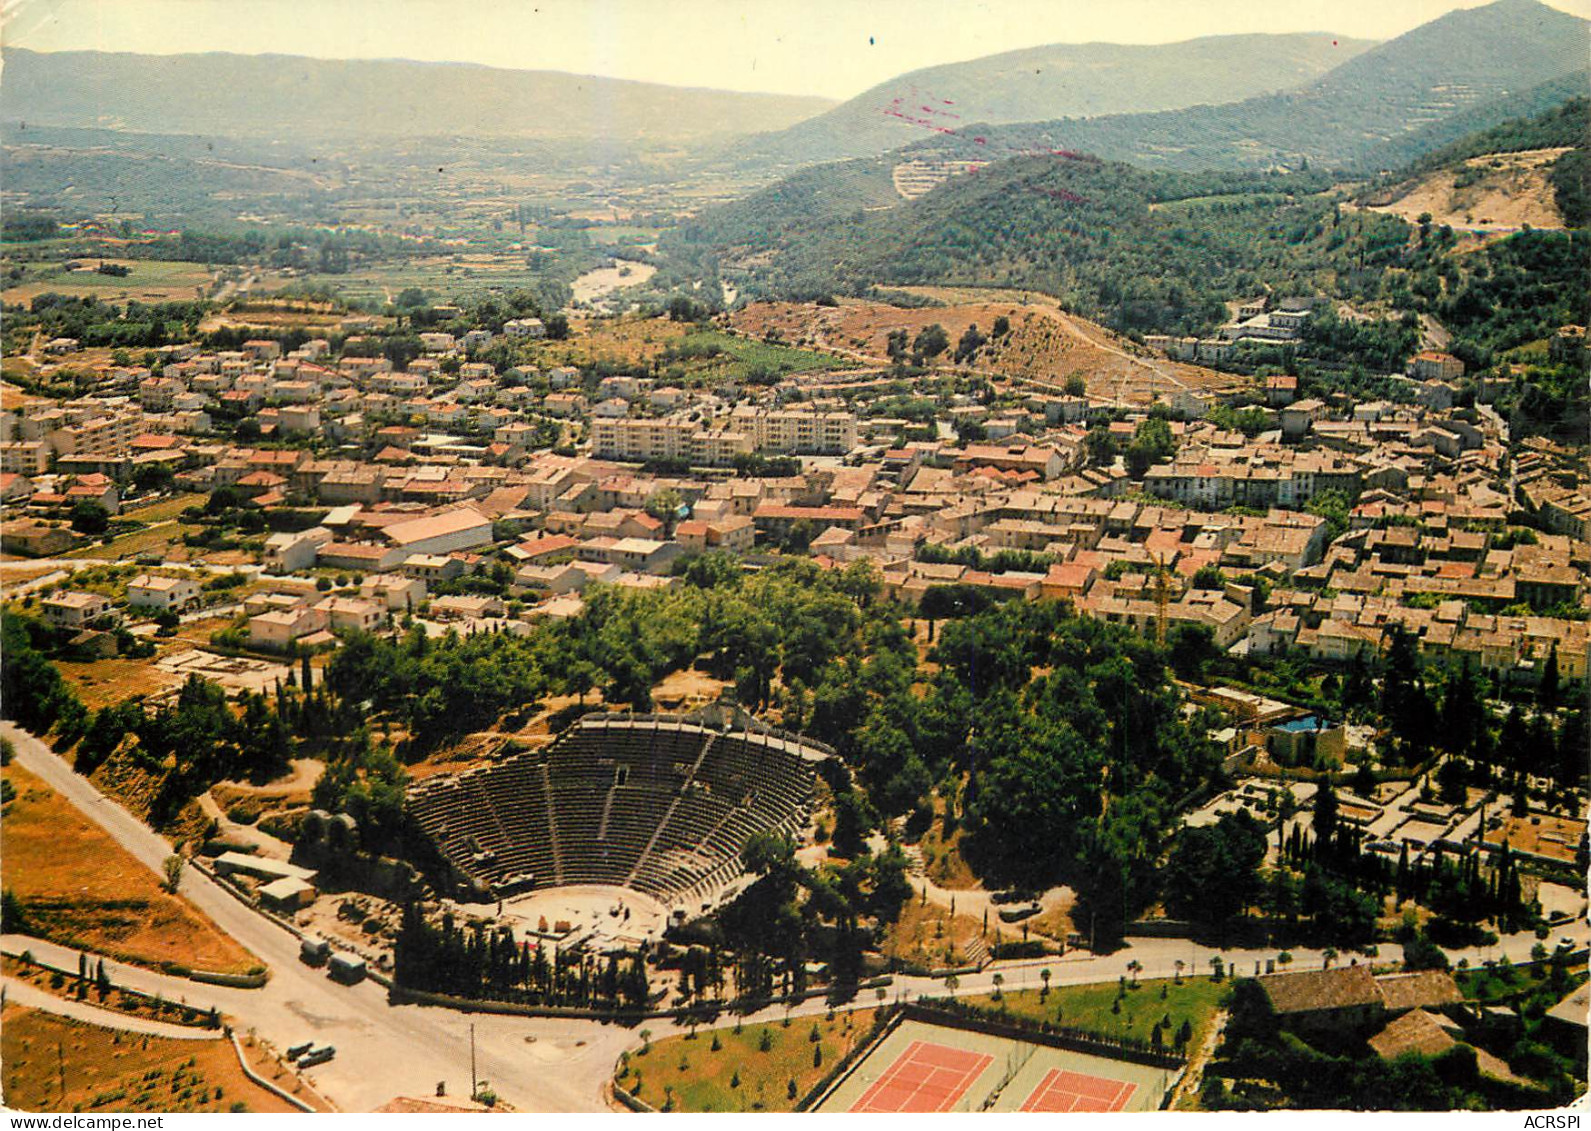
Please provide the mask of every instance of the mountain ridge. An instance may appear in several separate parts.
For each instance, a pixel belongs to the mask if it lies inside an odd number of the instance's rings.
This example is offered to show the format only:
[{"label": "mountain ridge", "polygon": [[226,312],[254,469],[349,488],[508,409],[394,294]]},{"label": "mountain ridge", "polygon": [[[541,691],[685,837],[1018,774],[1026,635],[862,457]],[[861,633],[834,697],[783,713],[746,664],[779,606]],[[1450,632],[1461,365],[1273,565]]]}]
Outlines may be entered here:
[{"label": "mountain ridge", "polygon": [[902,150],[903,157],[935,156],[965,158],[1062,148],[1153,167],[1180,168],[1298,167],[1305,162],[1351,166],[1405,135],[1415,133],[1444,118],[1570,74],[1587,74],[1591,50],[1591,22],[1531,0],[1497,0],[1483,7],[1455,10],[1362,53],[1298,89],[1221,104],[1166,111],[1000,125],[919,142]]},{"label": "mountain ridge", "polygon": [[1237,99],[1299,85],[1374,46],[1374,41],[1335,36],[1327,32],[1206,36],[1168,44],[1050,43],[913,70],[891,78],[817,116],[747,142],[743,157],[789,162],[872,156],[904,144],[926,131],[960,127],[972,121],[1000,123],[1082,115],[1167,109]]},{"label": "mountain ridge", "polygon": [[279,133],[283,122],[295,122],[302,132],[331,136],[355,134],[386,136],[578,137],[601,133],[618,139],[690,142],[781,128],[833,106],[832,99],[683,87],[549,70],[515,70],[478,64],[400,60],[328,60],[296,55],[213,52],[173,55],[84,51],[42,53],[7,46],[3,51],[7,120],[73,128],[115,128],[131,132],[257,136]]}]

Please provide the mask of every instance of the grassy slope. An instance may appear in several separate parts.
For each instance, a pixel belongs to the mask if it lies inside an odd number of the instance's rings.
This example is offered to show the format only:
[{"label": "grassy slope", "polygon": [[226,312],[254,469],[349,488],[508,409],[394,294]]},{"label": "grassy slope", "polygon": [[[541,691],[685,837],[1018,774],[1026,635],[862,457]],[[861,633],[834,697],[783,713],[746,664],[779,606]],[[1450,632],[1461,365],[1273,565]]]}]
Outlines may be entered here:
[{"label": "grassy slope", "polygon": [[182,897],[166,893],[157,877],[117,845],[114,840],[28,771],[13,763],[2,772],[18,794],[5,808],[4,885],[25,900],[33,933],[65,945],[85,948],[129,963],[155,967],[166,961],[213,971],[242,972],[259,965],[257,960]]},{"label": "grassy slope", "polygon": [[1162,1036],[1168,1043],[1185,1020],[1191,1023],[1193,1033],[1189,1048],[1199,1048],[1230,986],[1230,981],[1215,982],[1207,976],[1187,977],[1179,984],[1166,979],[1141,981],[1137,986],[1129,984],[1118,1014],[1112,1008],[1118,997],[1118,982],[1053,987],[1045,997],[1039,989],[1005,992],[998,1002],[990,995],[960,997],[960,1001],[1038,1021],[1046,1021],[1107,1035],[1123,1035],[1148,1040],[1153,1023],[1169,1015],[1172,1028]]},{"label": "grassy slope", "polygon": [[[867,1009],[837,1014],[833,1019],[805,1018],[792,1020],[788,1028],[778,1021],[715,1031],[722,1048],[712,1051],[713,1033],[671,1037],[652,1044],[646,1053],[631,1052],[627,1067],[617,1078],[617,1083],[633,1092],[639,1075],[639,1098],[656,1107],[664,1106],[667,1090],[671,1088],[675,1110],[687,1112],[728,1111],[792,1111],[796,1100],[789,1097],[789,1080],[795,1080],[797,1099],[811,1089],[833,1065],[869,1033],[875,1010]],[[822,1064],[814,1067],[811,1031],[815,1023],[821,1036]],[[770,1036],[771,1048],[765,1052],[759,1048],[764,1032]],[[737,1072],[741,1080],[737,1088],[730,1085]]]}]

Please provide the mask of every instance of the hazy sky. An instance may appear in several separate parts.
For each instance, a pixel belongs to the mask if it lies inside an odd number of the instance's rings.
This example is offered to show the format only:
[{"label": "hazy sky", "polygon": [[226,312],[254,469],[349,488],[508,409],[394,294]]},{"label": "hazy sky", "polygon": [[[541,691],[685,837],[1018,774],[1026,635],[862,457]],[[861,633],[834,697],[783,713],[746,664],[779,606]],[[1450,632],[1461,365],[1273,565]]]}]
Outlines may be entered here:
[{"label": "hazy sky", "polygon": [[[5,43],[43,51],[81,49],[159,53],[214,51],[299,54],[333,58],[403,58],[588,73],[682,85],[849,97],[894,75],[919,67],[1045,43],[1097,41],[1155,43],[1233,32],[1328,31],[1351,37],[1388,39],[1454,8],[1475,6],[1481,0],[0,0]],[[1591,0],[1551,0],[1555,7],[1591,16]]]}]

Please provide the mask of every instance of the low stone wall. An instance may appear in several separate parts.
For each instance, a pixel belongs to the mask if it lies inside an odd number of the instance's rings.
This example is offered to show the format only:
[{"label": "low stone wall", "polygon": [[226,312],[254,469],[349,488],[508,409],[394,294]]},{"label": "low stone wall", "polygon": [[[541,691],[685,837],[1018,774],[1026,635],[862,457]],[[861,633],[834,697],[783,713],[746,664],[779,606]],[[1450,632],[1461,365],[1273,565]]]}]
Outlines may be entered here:
[{"label": "low stone wall", "polygon": [[[750,1003],[709,1002],[686,1008],[635,1010],[608,1010],[542,1005],[486,999],[474,999],[398,986],[384,978],[376,979],[389,986],[389,1001],[394,1004],[422,1004],[462,1011],[521,1016],[571,1018],[627,1023],[666,1018],[686,1019],[696,1015],[737,1011],[749,1013],[788,1001],[795,1004],[829,995],[834,987],[815,988],[789,999],[768,999]],[[892,978],[885,976],[864,981],[855,986],[856,992],[891,985]]]},{"label": "low stone wall", "polygon": [[612,1087],[612,1094],[620,1103],[633,1112],[645,1114],[657,1113],[657,1109],[652,1107],[619,1086],[615,1083]]},{"label": "low stone wall", "polygon": [[256,1073],[249,1064],[236,1034],[228,1033],[239,1061],[240,1067],[246,1076],[253,1082],[264,1088],[303,1112],[314,1113],[316,1109],[298,1097],[287,1092],[275,1084]]},{"label": "low stone wall", "polygon": [[233,974],[190,969],[185,976],[191,981],[234,988],[257,989],[266,985],[269,979],[268,971],[254,974]]}]

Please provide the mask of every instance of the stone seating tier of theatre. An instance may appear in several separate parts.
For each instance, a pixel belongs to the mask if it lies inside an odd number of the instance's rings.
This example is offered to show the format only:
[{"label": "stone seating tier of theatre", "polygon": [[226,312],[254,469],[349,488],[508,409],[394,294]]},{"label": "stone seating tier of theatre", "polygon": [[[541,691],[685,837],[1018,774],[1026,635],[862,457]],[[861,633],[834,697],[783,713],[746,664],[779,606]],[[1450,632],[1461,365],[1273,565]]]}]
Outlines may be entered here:
[{"label": "stone seating tier of theatre", "polygon": [[410,814],[458,871],[501,897],[523,891],[573,885],[614,885],[640,891],[666,904],[689,905],[710,899],[742,873],[741,851],[751,836],[764,831],[794,832],[806,822],[813,791],[815,762],[829,753],[819,745],[749,726],[716,727],[669,716],[587,716],[543,750],[521,753],[461,774],[430,779],[409,790]]}]

